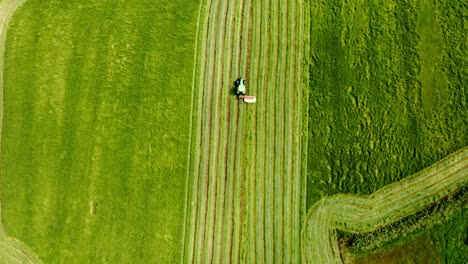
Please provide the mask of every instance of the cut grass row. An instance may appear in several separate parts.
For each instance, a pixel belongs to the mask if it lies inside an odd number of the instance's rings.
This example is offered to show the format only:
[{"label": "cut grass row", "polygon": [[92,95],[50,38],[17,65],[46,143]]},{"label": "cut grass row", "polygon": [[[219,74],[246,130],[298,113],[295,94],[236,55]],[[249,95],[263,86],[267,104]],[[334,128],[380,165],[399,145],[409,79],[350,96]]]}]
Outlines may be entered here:
[{"label": "cut grass row", "polygon": [[[41,263],[40,259],[36,255],[27,245],[9,237],[5,233],[1,217],[1,195],[0,198],[0,262],[5,263]],[[0,146],[1,144],[1,138],[3,123],[3,81],[4,59],[5,44],[8,25],[10,20],[17,8],[23,4],[26,0],[6,0],[0,2]]]},{"label": "cut grass row", "polygon": [[195,81],[196,85],[198,116],[192,137],[195,137],[195,146],[192,150],[192,160],[189,171],[189,179],[193,178],[193,182],[189,182],[190,189],[187,197],[188,209],[186,217],[186,238],[183,263],[229,261],[236,258],[239,250],[234,250],[240,239],[233,239],[239,231],[239,227],[234,229],[235,221],[239,221],[240,198],[234,199],[239,190],[239,163],[238,155],[240,148],[237,135],[242,126],[238,124],[238,112],[237,103],[230,94],[230,89],[239,69],[233,74],[232,65],[236,65],[231,58],[236,58],[240,55],[232,55],[233,43],[232,31],[237,30],[240,25],[241,17],[237,17],[236,24],[233,19],[240,13],[235,11],[241,2],[232,1],[228,3],[219,1],[203,2],[204,18],[199,35],[202,39],[200,53],[197,64],[200,68]]},{"label": "cut grass row", "polygon": [[324,198],[318,202],[310,209],[303,237],[304,260],[310,263],[341,263],[336,230],[338,229],[348,232],[369,232],[419,211],[468,183],[468,147],[465,147],[426,169],[399,182],[389,185],[366,197],[347,195],[337,195]]},{"label": "cut grass row", "polygon": [[301,203],[304,195],[301,183],[301,133],[302,67],[303,37],[302,32],[304,24],[302,18],[303,4],[292,0],[282,4],[278,1],[253,2],[252,48],[250,78],[256,82],[250,86],[261,99],[250,116],[250,124],[247,128],[247,135],[252,137],[253,146],[249,172],[250,184],[249,199],[252,206],[249,223],[251,229],[248,237],[255,237],[250,244],[246,254],[250,262],[264,263],[285,262],[299,262],[299,238],[301,214],[305,211]]},{"label": "cut grass row", "polygon": [[[202,4],[205,13],[199,36],[203,38],[197,64],[200,68],[195,81],[196,86],[198,117],[194,122],[192,156],[189,172],[189,189],[187,198],[186,235],[183,263],[202,262],[238,262],[243,260],[257,263],[294,262],[300,259],[300,234],[301,220],[305,212],[304,203],[305,196],[301,174],[301,158],[302,102],[303,4],[294,0],[282,5],[279,1],[247,1],[230,2],[208,1]],[[249,93],[260,98],[255,106],[240,105],[229,92],[232,88],[232,82],[240,76],[247,76]]]}]

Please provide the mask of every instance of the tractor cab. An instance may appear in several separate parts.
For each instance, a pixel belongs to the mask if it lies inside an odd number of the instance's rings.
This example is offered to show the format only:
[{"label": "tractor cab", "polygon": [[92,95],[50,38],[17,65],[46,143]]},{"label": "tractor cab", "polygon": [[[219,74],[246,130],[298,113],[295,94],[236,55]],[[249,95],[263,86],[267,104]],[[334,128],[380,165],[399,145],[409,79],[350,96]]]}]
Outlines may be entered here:
[{"label": "tractor cab", "polygon": [[245,87],[246,81],[241,77],[235,81],[236,90],[236,94],[239,95],[245,95],[246,93],[246,85]]}]

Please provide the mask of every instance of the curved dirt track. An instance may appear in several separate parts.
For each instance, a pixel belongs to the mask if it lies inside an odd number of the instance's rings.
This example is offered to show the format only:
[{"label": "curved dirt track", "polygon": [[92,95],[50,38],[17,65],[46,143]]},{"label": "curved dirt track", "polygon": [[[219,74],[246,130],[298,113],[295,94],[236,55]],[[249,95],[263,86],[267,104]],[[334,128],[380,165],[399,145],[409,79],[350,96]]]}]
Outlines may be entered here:
[{"label": "curved dirt track", "polygon": [[[201,4],[199,24],[194,91],[190,164],[188,174],[188,190],[183,263],[235,263],[244,262],[253,263],[300,262],[300,236],[301,224],[305,216],[305,191],[301,174],[304,149],[301,135],[302,129],[302,99],[304,35],[303,1],[290,0],[283,2],[276,0],[239,0],[235,1],[207,0]],[[237,100],[232,94],[233,82],[241,76],[246,77],[248,93],[257,96],[257,104],[249,105]]]},{"label": "curved dirt track", "polygon": [[468,147],[465,147],[426,169],[399,182],[387,186],[368,196],[337,195],[324,198],[316,203],[310,210],[307,219],[303,240],[304,261],[310,263],[342,263],[341,256],[339,251],[336,230],[338,229],[353,233],[374,231],[381,226],[389,224],[421,210],[459,188],[468,184]]},{"label": "curved dirt track", "polygon": [[[41,263],[40,259],[30,250],[28,246],[14,239],[7,237],[4,231],[1,219],[0,220],[0,263]],[[1,139],[3,124],[3,79],[4,57],[6,35],[9,22],[16,9],[23,4],[27,0],[3,0],[0,4],[0,103],[0,146],[1,144]],[[1,217],[1,210],[0,212]],[[1,209],[1,203],[0,208]]]}]

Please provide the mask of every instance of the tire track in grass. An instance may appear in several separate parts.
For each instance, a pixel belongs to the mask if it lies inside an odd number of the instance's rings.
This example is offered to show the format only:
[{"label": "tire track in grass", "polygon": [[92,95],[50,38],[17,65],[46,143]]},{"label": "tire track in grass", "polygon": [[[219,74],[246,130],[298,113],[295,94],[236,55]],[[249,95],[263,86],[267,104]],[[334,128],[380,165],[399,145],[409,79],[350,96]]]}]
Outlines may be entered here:
[{"label": "tire track in grass", "polygon": [[214,71],[211,90],[213,94],[211,103],[212,107],[210,115],[211,125],[211,137],[209,142],[211,151],[209,158],[208,183],[209,189],[208,194],[206,216],[207,220],[205,226],[205,237],[206,235],[203,257],[203,263],[211,263],[213,255],[213,244],[215,225],[214,221],[217,213],[216,208],[217,195],[222,196],[222,193],[217,193],[218,178],[224,179],[223,174],[219,175],[217,172],[219,155],[220,135],[220,124],[219,126],[221,115],[220,106],[222,91],[222,75],[223,69],[222,64],[222,60],[224,53],[224,41],[226,37],[226,25],[227,1],[221,1],[218,10],[217,16],[219,19],[216,25],[218,29],[215,41],[214,68],[211,70]]},{"label": "tire track in grass", "polygon": [[[296,95],[296,87],[302,88],[302,83],[291,86],[297,79],[301,80],[302,73],[301,65],[293,62],[298,52],[302,52],[302,43],[297,44],[299,48],[292,47],[300,37],[296,37],[296,33],[303,33],[297,28],[303,26],[303,22],[297,22],[289,12],[295,12],[302,3],[291,2],[286,4],[273,1],[262,1],[261,5],[254,5],[253,17],[254,23],[252,27],[252,71],[250,75],[250,80],[256,80],[257,94],[260,100],[256,106],[255,123],[256,127],[254,139],[255,145],[255,163],[251,165],[255,179],[250,180],[250,190],[255,190],[248,202],[256,204],[249,206],[249,229],[248,236],[252,238],[248,245],[247,258],[250,262],[267,263],[287,261],[293,259],[300,260],[300,236],[302,196],[301,175],[302,165],[300,160],[302,147],[301,132],[301,126],[293,123],[297,120],[301,121],[302,114],[293,115],[296,110],[301,110],[302,96],[302,91]],[[265,28],[265,9],[269,10],[269,27]],[[258,49],[270,48],[266,57]],[[293,142],[299,142],[296,147],[291,146],[294,135],[297,139]],[[290,212],[299,211],[294,217]],[[256,66],[261,68],[258,71],[254,70]]]},{"label": "tire track in grass", "polygon": [[[231,103],[227,108],[224,99],[227,94],[229,86],[225,87],[232,75],[225,74],[227,67],[224,59],[231,57],[231,32],[226,34],[227,29],[231,28],[234,12],[227,7],[233,8],[234,1],[228,6],[227,2],[213,1],[209,5],[206,20],[207,35],[202,49],[201,70],[199,86],[201,91],[199,108],[202,112],[198,122],[200,130],[197,134],[196,148],[194,160],[198,167],[191,171],[198,180],[194,180],[192,198],[195,198],[195,203],[186,205],[193,208],[191,212],[193,225],[186,226],[190,235],[185,237],[191,245],[186,247],[187,253],[184,262],[212,262],[214,257],[217,259],[221,258],[221,245],[215,245],[213,241],[220,241],[223,233],[228,234],[227,239],[232,241],[232,234],[224,230],[231,229],[232,223],[227,226],[221,225],[231,220],[223,218],[226,206],[224,202],[227,198],[222,190],[226,189],[226,180],[234,178],[232,174],[228,176],[229,168],[223,161],[230,156],[232,151],[239,152],[236,144],[224,151],[218,148],[227,145],[228,141],[232,142],[233,132],[237,133],[242,126],[232,122],[236,122],[238,118],[231,108],[239,106]],[[233,204],[236,209],[236,203],[239,199],[233,196]],[[232,210],[228,210],[226,216],[230,217]],[[238,174],[235,165],[233,174]],[[235,156],[237,166],[240,159]],[[233,111],[234,118],[230,117]]]},{"label": "tire track in grass", "polygon": [[[261,163],[260,170],[256,170],[256,174],[252,179],[250,189],[256,191],[251,194],[250,205],[252,217],[250,219],[249,225],[251,226],[250,231],[254,233],[249,235],[254,239],[251,238],[250,263],[261,263],[264,259],[264,246],[266,242],[262,239],[264,236],[264,205],[266,200],[265,193],[265,175],[263,165],[265,162],[266,152],[264,156],[262,150],[266,150],[265,136],[262,137],[262,124],[257,124],[256,128],[258,137],[263,138],[255,147],[258,153],[256,160]],[[267,97],[259,89],[263,89],[261,76],[260,72],[262,68],[265,69],[263,61],[266,61],[266,48],[262,50],[261,47],[269,47],[261,42],[266,38],[260,34],[266,31],[267,27],[265,24],[262,25],[261,15],[262,5],[265,5],[265,0],[261,1],[255,1],[252,5],[252,32],[250,64],[250,73],[249,78],[251,82],[250,88],[256,89],[261,101],[256,106],[257,116],[263,116],[265,112],[266,103],[264,103]],[[268,9],[264,7],[264,12]],[[263,20],[264,24],[267,21]]]},{"label": "tire track in grass", "polygon": [[208,20],[213,8],[210,1],[207,1],[206,4],[202,3],[204,7],[205,16],[202,28],[204,29],[200,31],[199,38],[203,36],[202,47],[200,50],[199,60],[200,71],[199,75],[194,80],[198,94],[197,103],[198,108],[197,115],[197,126],[195,140],[192,157],[193,161],[188,177],[194,177],[194,181],[192,187],[193,191],[190,199],[187,198],[188,208],[193,208],[190,212],[191,218],[190,216],[191,221],[190,225],[186,226],[188,237],[184,238],[189,242],[185,242],[186,248],[186,254],[184,254],[185,259],[182,260],[182,263],[194,263],[196,259],[199,259],[199,251],[197,238],[200,236],[200,230],[197,228],[200,224],[201,207],[199,198],[204,194],[200,192],[202,183],[204,182],[204,175],[200,173],[201,163],[202,158],[201,151],[204,141],[203,137],[205,136],[202,128],[203,124],[203,116],[205,113],[203,110],[206,103],[204,99],[204,94],[206,91],[203,87],[208,56],[208,51],[210,47],[209,34]]},{"label": "tire track in grass", "polygon": [[[293,217],[292,213],[299,210],[291,193],[295,190],[294,182],[296,177],[292,173],[293,159],[294,157],[292,141],[292,131],[295,127],[293,120],[295,112],[294,105],[293,103],[296,97],[294,96],[295,86],[294,69],[295,71],[294,57],[287,55],[285,64],[287,74],[284,79],[284,85],[286,90],[284,94],[284,106],[283,111],[286,113],[284,118],[285,128],[283,135],[284,148],[283,179],[285,188],[284,193],[283,206],[284,210],[282,215],[285,217],[283,224],[286,230],[282,241],[282,247],[284,251],[281,257],[283,263],[291,263],[292,232],[288,232],[288,230],[293,230],[292,225]],[[294,44],[295,23],[294,19],[296,10],[295,1],[292,1],[290,5],[288,5],[286,13],[288,24],[292,28],[287,28],[287,46],[288,54],[295,54]],[[294,178],[290,177],[291,174]]]},{"label": "tire track in grass", "polygon": [[[229,188],[226,187],[227,192],[224,198],[226,202],[225,208],[226,207],[223,221],[222,240],[224,246],[221,250],[220,261],[217,263],[227,263],[231,262],[231,256],[233,240],[234,216],[233,218],[235,199],[234,201],[235,179],[236,165],[235,167],[236,153],[238,148],[237,135],[237,127],[239,116],[238,110],[232,110],[237,108],[238,102],[228,97],[228,105],[230,106],[228,109],[230,117],[227,123],[228,125],[228,145],[226,150],[225,171],[227,180],[226,184]],[[240,28],[239,18],[237,17],[236,22],[233,28],[234,32],[232,47],[233,45],[234,55],[231,57],[232,61],[226,60],[226,62],[230,68],[229,76],[234,79],[232,76],[234,72],[239,72],[240,69],[239,64],[236,60],[239,56],[240,44],[239,40]],[[236,10],[242,8],[242,2],[239,1]],[[227,86],[232,88],[232,84],[227,80]]]},{"label": "tire track in grass", "polygon": [[[234,194],[233,223],[231,231],[232,237],[232,242],[230,245],[230,252],[231,262],[236,263],[240,262],[241,238],[242,240],[241,234],[244,218],[244,182],[245,171],[242,157],[245,152],[244,144],[245,140],[243,130],[244,132],[244,107],[238,107],[241,103],[239,99],[236,104],[237,108],[237,117],[235,159],[234,173],[235,185],[233,186],[234,190]],[[241,42],[239,60],[239,69],[234,78],[236,78],[240,75],[246,76],[245,74],[249,72],[248,56],[250,51],[249,46],[249,32],[250,10],[250,0],[245,0],[247,1],[242,18],[244,22],[240,32]]]},{"label": "tire track in grass", "polygon": [[[388,185],[368,196],[336,195],[324,198],[315,204],[308,213],[306,227],[303,236],[302,247],[305,261],[312,263],[342,263],[338,246],[336,229],[357,233],[373,231],[383,225],[387,225],[417,212],[434,203],[460,187],[468,185],[468,147],[465,147],[417,174],[408,177],[396,183]],[[315,243],[321,241],[326,243]]]},{"label": "tire track in grass", "polygon": [[[3,105],[4,99],[4,95],[3,88],[4,90],[3,73],[5,64],[4,60],[6,36],[10,20],[17,9],[19,7],[27,1],[25,0],[5,0],[0,3],[0,87],[0,146],[1,144],[1,138],[3,126],[3,115],[4,109]],[[25,244],[12,238],[7,237],[4,230],[2,222],[0,218],[0,261],[10,263],[41,263],[41,261],[31,249]],[[0,204],[0,217],[1,215],[1,202]]]},{"label": "tire track in grass", "polygon": [[[199,204],[199,188],[201,180],[199,176],[201,155],[202,137],[203,135],[202,126],[204,95],[203,87],[207,62],[208,42],[209,37],[208,30],[208,23],[212,8],[211,1],[204,1],[200,3],[200,8],[199,21],[204,12],[203,25],[199,25],[198,40],[201,44],[199,50],[197,46],[197,58],[195,64],[194,75],[193,94],[197,93],[197,97],[194,96],[192,104],[196,105],[197,111],[196,118],[195,141],[191,139],[191,155],[189,158],[190,165],[188,169],[187,180],[187,213],[186,218],[190,218],[190,223],[185,225],[184,254],[181,263],[193,263],[196,257],[195,252],[197,230],[196,227],[199,222],[198,216]],[[191,178],[194,178],[191,186],[189,186]],[[199,69],[199,73],[196,75],[197,69]],[[192,138],[194,134],[192,131]]]},{"label": "tire track in grass", "polygon": [[[196,151],[193,146],[199,144],[193,144],[194,124],[201,114],[201,108],[196,104],[195,99],[198,98],[197,103],[201,98],[199,90],[198,92],[197,79],[197,72],[202,70],[198,65],[199,61],[204,61],[204,57],[200,56],[199,49],[203,50],[205,45],[204,41],[200,41],[202,34],[206,26],[207,14],[204,18],[202,26],[201,24],[205,4],[204,1],[200,1],[198,18],[197,19],[197,35],[194,54],[193,82],[192,86],[191,109],[192,116],[190,120],[190,125],[189,144],[187,161],[186,200],[184,225],[183,238],[183,249],[181,261],[183,263],[188,259],[192,259],[191,255],[192,251],[187,249],[193,242],[193,237],[189,232],[190,227],[194,227],[194,218],[192,216],[192,208],[189,204],[196,198],[191,195],[196,193],[190,188],[191,185],[196,186],[198,181],[192,179],[190,171],[193,167],[192,160],[192,156]],[[197,138],[201,128],[197,126],[195,139]],[[195,117],[193,113],[197,107],[197,112]],[[198,97],[196,97],[196,93],[198,93]]]},{"label": "tire track in grass", "polygon": [[[229,80],[234,79],[231,77],[232,65],[231,67],[233,43],[232,43],[234,32],[233,22],[235,15],[235,1],[230,1],[224,17],[224,31],[227,33],[222,41],[224,46],[221,50],[223,51],[222,60],[217,64],[222,65],[220,72],[221,79],[220,86],[224,92],[220,93],[220,109],[222,126],[220,126],[220,145],[224,146],[220,154],[217,159],[218,172],[215,176],[221,180],[220,188],[217,191],[219,197],[216,202],[217,204],[216,208],[220,208],[214,211],[214,216],[216,220],[212,241],[215,247],[214,250],[211,251],[212,255],[209,262],[216,262],[220,262],[223,242],[223,220],[225,208],[226,192],[225,194],[227,175],[227,164],[226,159],[229,148],[228,128],[230,122],[231,102],[233,98],[228,91],[231,85]],[[237,144],[232,145],[236,146]]]},{"label": "tire track in grass", "polygon": [[[301,249],[300,244],[302,227],[306,214],[306,204],[307,192],[306,188],[307,182],[307,140],[308,126],[307,124],[303,127],[308,120],[308,96],[304,96],[304,90],[308,91],[309,84],[303,80],[308,78],[309,69],[307,64],[303,69],[304,61],[304,56],[309,56],[307,49],[309,45],[308,32],[309,23],[307,14],[304,8],[304,4],[299,4],[296,1],[296,15],[292,19],[297,19],[294,24],[296,33],[292,38],[293,46],[296,60],[294,69],[291,67],[291,76],[294,76],[294,97],[296,102],[292,120],[295,122],[296,133],[300,135],[299,137],[292,135],[292,143],[294,147],[295,155],[292,161],[292,168],[294,187],[292,191],[293,203],[292,208],[298,208],[292,211],[291,230],[297,230],[300,232],[291,232],[291,246],[292,250],[291,263],[299,263],[301,260]],[[306,116],[303,120],[304,112]],[[307,28],[307,33],[304,32]]]},{"label": "tire track in grass", "polygon": [[273,209],[274,221],[274,239],[275,245],[271,253],[274,257],[275,262],[280,263],[284,254],[283,250],[284,214],[284,205],[289,205],[288,197],[284,196],[284,192],[289,186],[284,186],[284,179],[290,175],[284,175],[284,166],[285,160],[284,151],[288,146],[284,145],[285,111],[285,103],[289,98],[285,98],[285,79],[289,78],[286,72],[286,61],[289,54],[288,35],[288,9],[291,1],[287,1],[282,3],[278,13],[280,23],[279,28],[279,47],[281,47],[281,51],[278,56],[277,72],[276,77],[276,92],[274,96],[276,100],[274,110],[275,116],[274,149],[275,157],[275,162],[273,178],[274,186],[273,195],[274,205]]},{"label": "tire track in grass", "polygon": [[212,133],[211,128],[212,122],[217,122],[217,120],[212,120],[213,108],[212,97],[213,99],[213,85],[216,49],[216,33],[219,32],[219,19],[217,15],[219,13],[220,1],[213,1],[211,8],[211,14],[210,18],[214,21],[208,24],[209,31],[208,35],[206,55],[208,61],[206,65],[204,80],[201,84],[200,88],[204,93],[202,107],[203,111],[203,115],[200,121],[202,122],[202,143],[200,147],[202,151],[200,155],[200,169],[197,175],[204,180],[201,181],[199,195],[201,198],[199,202],[200,209],[198,211],[197,221],[199,220],[195,227],[197,232],[195,243],[195,260],[197,263],[201,263],[206,252],[204,249],[206,232],[207,229],[206,222],[208,210],[208,205],[210,181],[210,160],[212,156],[210,140],[212,140],[211,133]]}]

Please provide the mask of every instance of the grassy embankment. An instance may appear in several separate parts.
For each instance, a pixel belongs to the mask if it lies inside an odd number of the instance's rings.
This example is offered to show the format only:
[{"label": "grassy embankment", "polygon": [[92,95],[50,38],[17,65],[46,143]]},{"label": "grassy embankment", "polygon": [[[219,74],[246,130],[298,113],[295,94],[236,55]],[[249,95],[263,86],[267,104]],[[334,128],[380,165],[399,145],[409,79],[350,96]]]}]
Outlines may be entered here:
[{"label": "grassy embankment", "polygon": [[2,137],[1,164],[2,220],[7,234],[28,244],[45,263],[86,262],[133,263],[170,263],[180,260],[185,202],[186,165],[190,130],[193,60],[199,3],[176,3],[172,1],[46,1],[30,0],[15,16],[8,34],[6,49],[4,100],[4,124]]},{"label": "grassy embankment", "polygon": [[[373,0],[366,3],[354,0],[349,2],[335,1],[311,1],[311,50],[310,115],[308,169],[308,208],[322,197],[338,193],[369,194],[386,185],[418,171],[456,150],[468,145],[468,121],[466,89],[468,64],[466,26],[466,7],[461,3],[444,0],[432,1],[389,1]],[[443,236],[439,227],[433,236],[440,251],[451,251],[452,240],[462,242],[466,233],[460,232],[454,237]]]}]

